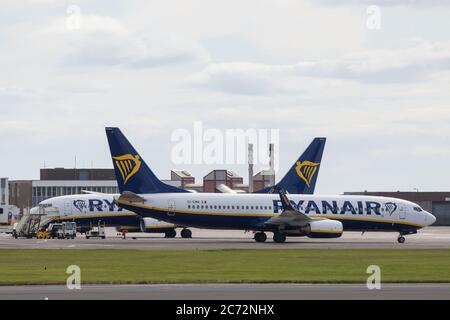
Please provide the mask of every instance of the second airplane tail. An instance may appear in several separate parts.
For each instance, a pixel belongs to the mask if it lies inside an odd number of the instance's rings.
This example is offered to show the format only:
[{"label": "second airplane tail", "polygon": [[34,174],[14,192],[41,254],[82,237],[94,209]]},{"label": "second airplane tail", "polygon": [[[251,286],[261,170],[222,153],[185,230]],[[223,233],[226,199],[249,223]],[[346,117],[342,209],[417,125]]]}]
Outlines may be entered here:
[{"label": "second airplane tail", "polygon": [[187,192],[185,190],[172,186],[166,184],[159,180],[123,134],[119,128],[106,128],[106,132],[108,140],[117,181],[119,186],[120,193],[127,191],[137,194]]},{"label": "second airplane tail", "polygon": [[275,193],[282,189],[286,190],[289,194],[314,194],[316,183],[319,172],[326,140],[326,138],[319,137],[314,139],[305,151],[290,169],[280,182],[274,186],[263,189],[254,193]]}]

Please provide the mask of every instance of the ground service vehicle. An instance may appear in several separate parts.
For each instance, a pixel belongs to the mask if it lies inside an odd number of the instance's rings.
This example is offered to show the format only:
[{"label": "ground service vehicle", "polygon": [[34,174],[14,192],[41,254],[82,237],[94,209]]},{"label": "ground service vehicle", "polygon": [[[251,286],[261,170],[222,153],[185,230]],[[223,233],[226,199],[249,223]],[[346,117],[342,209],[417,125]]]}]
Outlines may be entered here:
[{"label": "ground service vehicle", "polygon": [[100,238],[104,239],[106,238],[106,234],[105,229],[106,229],[104,225],[100,225],[96,227],[94,227],[90,230],[86,232],[86,239],[95,238]]}]

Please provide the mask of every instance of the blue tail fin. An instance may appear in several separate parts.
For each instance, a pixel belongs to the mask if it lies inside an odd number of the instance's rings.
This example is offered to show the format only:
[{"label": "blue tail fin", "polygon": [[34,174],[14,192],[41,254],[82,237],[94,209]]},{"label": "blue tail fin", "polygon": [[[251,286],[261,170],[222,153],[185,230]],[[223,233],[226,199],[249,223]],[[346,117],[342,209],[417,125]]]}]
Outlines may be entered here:
[{"label": "blue tail fin", "polygon": [[127,191],[138,194],[157,193],[163,193],[186,192],[185,190],[172,186],[166,184],[159,180],[136,151],[127,139],[123,134],[119,128],[106,128],[106,132],[108,140],[112,158],[120,193]]},{"label": "blue tail fin", "polygon": [[317,179],[319,173],[320,165],[326,141],[326,138],[315,138],[309,146],[278,184],[272,187],[266,188],[254,193],[274,193],[282,189],[286,190],[289,194],[313,194],[314,192]]}]

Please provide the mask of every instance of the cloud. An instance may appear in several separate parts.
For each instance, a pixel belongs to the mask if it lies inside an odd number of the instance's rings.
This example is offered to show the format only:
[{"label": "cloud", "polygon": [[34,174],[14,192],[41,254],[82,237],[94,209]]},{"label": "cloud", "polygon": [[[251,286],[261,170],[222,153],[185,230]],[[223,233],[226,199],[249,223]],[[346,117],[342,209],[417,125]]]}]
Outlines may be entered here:
[{"label": "cloud", "polygon": [[189,78],[188,83],[193,85],[234,94],[266,94],[285,89],[287,82],[298,77],[305,82],[305,78],[330,79],[335,79],[368,83],[386,84],[393,83],[406,83],[425,80],[434,73],[450,70],[450,43],[431,43],[421,42],[409,48],[390,50],[377,50],[367,51],[346,55],[339,58],[313,61],[304,61],[289,65],[276,65],[233,62],[235,63],[221,63],[208,65],[205,69]]},{"label": "cloud", "polygon": [[277,67],[262,64],[250,63],[219,63],[208,65],[205,70],[189,77],[188,83],[192,85],[235,94],[242,94],[255,95],[268,93],[271,89],[271,85],[272,81],[271,76],[277,72]]},{"label": "cloud", "polygon": [[367,6],[371,5],[388,6],[428,6],[426,7],[437,6],[450,5],[450,0],[342,0],[338,1],[332,0],[314,0],[314,3],[319,3],[332,6],[358,5]]},{"label": "cloud", "polygon": [[66,66],[120,66],[139,69],[157,67],[165,65],[191,63],[206,63],[209,59],[208,53],[202,48],[194,44],[175,39],[168,38],[160,35],[142,35],[131,31],[117,20],[107,17],[83,15],[81,21],[79,30],[67,30],[63,25],[64,21],[59,20],[43,31],[54,35],[63,37],[66,47],[65,55],[61,59]]},{"label": "cloud", "polygon": [[[366,9],[360,6],[341,5],[337,8],[333,3],[357,3],[353,1],[326,2],[294,0],[260,0],[216,2],[201,0],[190,3],[175,0],[157,1],[76,0],[82,11],[80,30],[67,29],[67,3],[55,0],[6,1],[1,13],[0,30],[0,97],[2,148],[14,151],[14,157],[3,157],[0,164],[0,176],[27,179],[37,177],[44,159],[49,166],[72,166],[74,156],[90,165],[110,167],[111,163],[104,131],[104,126],[120,126],[159,175],[166,178],[174,165],[170,162],[170,138],[172,131],[181,128],[191,129],[193,120],[202,120],[205,127],[223,130],[230,128],[280,128],[280,174],[284,171],[316,135],[329,137],[319,191],[336,192],[372,188],[380,189],[409,187],[449,189],[449,179],[434,179],[449,174],[449,155],[445,148],[449,143],[450,124],[448,55],[449,23],[442,8],[419,6],[383,8],[382,29],[376,32],[366,29]],[[186,168],[199,178],[214,168],[201,165]],[[226,166],[244,175],[246,166]],[[426,40],[405,43],[411,36]],[[355,166],[358,172],[358,179],[344,179],[355,174]]]}]

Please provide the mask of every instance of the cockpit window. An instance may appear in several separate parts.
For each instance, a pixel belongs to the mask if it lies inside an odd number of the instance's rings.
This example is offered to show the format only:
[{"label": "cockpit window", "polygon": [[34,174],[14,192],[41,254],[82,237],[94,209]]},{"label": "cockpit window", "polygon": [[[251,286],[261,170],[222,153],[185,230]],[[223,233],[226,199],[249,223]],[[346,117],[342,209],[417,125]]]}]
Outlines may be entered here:
[{"label": "cockpit window", "polygon": [[414,210],[418,212],[422,212],[423,210],[419,207],[414,207]]}]

